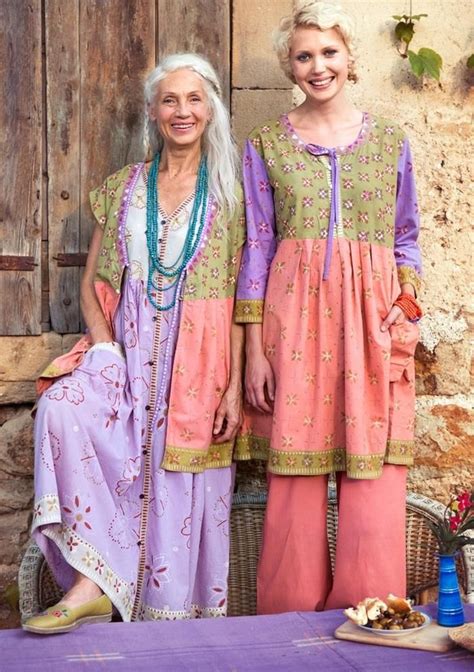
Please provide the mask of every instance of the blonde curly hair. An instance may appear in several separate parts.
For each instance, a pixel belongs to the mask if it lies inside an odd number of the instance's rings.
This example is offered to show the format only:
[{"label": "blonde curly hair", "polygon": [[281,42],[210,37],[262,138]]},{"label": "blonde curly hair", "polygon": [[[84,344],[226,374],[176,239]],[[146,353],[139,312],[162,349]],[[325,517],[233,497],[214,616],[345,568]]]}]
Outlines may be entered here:
[{"label": "blonde curly hair", "polygon": [[295,31],[299,27],[314,27],[324,31],[334,28],[338,30],[349,52],[349,69],[348,80],[355,82],[359,80],[355,71],[355,49],[354,45],[355,29],[352,17],[345,12],[341,6],[328,2],[309,0],[295,0],[292,15],[283,18],[280,22],[279,28],[274,32],[273,39],[274,48],[281,67],[286,76],[295,84],[290,62],[290,49],[291,41]]}]

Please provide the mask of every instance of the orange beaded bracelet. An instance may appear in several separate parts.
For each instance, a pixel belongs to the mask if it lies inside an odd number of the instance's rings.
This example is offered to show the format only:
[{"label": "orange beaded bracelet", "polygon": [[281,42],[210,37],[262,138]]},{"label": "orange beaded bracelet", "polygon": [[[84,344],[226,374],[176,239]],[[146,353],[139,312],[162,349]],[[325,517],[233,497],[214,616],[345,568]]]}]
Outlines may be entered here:
[{"label": "orange beaded bracelet", "polygon": [[423,314],[421,308],[413,296],[409,294],[402,293],[393,304],[400,307],[405,314],[408,320],[412,322],[417,322],[421,318]]}]

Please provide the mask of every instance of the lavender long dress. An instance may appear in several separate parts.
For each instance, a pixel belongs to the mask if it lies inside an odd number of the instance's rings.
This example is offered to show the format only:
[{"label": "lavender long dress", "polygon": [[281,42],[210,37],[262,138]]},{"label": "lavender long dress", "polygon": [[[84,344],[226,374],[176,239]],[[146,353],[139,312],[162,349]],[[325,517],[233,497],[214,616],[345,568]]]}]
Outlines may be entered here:
[{"label": "lavender long dress", "polygon": [[[33,534],[62,589],[69,589],[76,569],[96,582],[112,601],[124,620],[169,619],[226,615],[226,606],[229,542],[229,518],[232,483],[232,468],[210,469],[199,474],[166,471],[160,468],[164,450],[168,411],[167,400],[181,304],[164,313],[157,312],[149,302],[146,290],[148,259],[145,236],[146,220],[146,175],[143,169],[136,182],[126,222],[128,264],[121,299],[115,318],[115,339],[121,344],[123,353],[106,343],[93,346],[78,369],[54,383],[40,398],[35,426],[35,500]],[[167,264],[176,258],[187,229],[193,198],[189,198],[170,216],[160,213],[168,233],[160,246]],[[165,292],[167,302],[175,290]]]}]

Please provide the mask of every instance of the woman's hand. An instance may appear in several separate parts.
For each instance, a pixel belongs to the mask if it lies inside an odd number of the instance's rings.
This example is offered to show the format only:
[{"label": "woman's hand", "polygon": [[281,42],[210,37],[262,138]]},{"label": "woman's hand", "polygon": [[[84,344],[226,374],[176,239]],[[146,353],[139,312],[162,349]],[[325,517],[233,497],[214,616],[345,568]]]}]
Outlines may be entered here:
[{"label": "woman's hand", "polygon": [[[386,332],[403,314],[402,309],[398,306],[392,306],[390,311],[382,323],[381,327],[381,331]],[[415,290],[411,283],[403,283],[401,286],[401,292],[404,294],[409,294],[414,297],[416,296]]]},{"label": "woman's hand", "polygon": [[271,366],[263,351],[262,330],[262,325],[258,323],[246,325],[246,356],[245,379],[245,390],[247,401],[256,409],[264,413],[272,413],[275,390],[275,381],[273,371]]},{"label": "woman's hand", "polygon": [[268,360],[263,353],[247,353],[247,360],[245,374],[245,384],[246,398],[251,405],[258,410],[264,413],[271,413],[273,409],[273,405],[275,389],[274,375],[270,364]]},{"label": "woman's hand", "polygon": [[213,442],[219,444],[231,441],[234,439],[242,423],[242,389],[240,383],[237,385],[229,385],[223,396],[216,412],[213,429]]},{"label": "woman's hand", "polygon": [[243,364],[244,342],[245,333],[242,325],[233,323],[231,329],[230,375],[229,384],[221,400],[215,416],[213,430],[213,442],[219,444],[224,443],[234,439],[242,423],[242,376]]},{"label": "woman's hand", "polygon": [[381,331],[384,332],[388,330],[403,314],[402,309],[398,306],[393,306],[386,317],[382,323],[381,327]]}]

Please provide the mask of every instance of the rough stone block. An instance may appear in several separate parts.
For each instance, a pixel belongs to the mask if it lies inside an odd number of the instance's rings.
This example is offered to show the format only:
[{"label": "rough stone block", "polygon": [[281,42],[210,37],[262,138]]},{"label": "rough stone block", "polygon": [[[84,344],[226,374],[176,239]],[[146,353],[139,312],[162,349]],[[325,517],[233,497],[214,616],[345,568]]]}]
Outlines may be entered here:
[{"label": "rough stone block", "polygon": [[418,463],[430,466],[446,467],[450,463],[464,464],[474,468],[474,414],[472,410],[472,400],[455,398],[424,398],[419,399],[417,404],[416,425],[416,432]]},{"label": "rough stone block", "polygon": [[36,397],[35,382],[33,381],[19,382],[0,382],[0,405],[7,404],[17,404],[34,403]]},{"label": "rough stone block", "polygon": [[17,580],[18,564],[8,565],[0,564],[0,628],[16,628],[20,626],[20,615],[18,610],[12,609],[5,598],[5,590],[9,590],[14,593],[18,593]]},{"label": "rough stone block", "polygon": [[439,343],[433,352],[429,352],[421,343],[417,348],[416,359],[416,390],[418,395],[452,395],[460,393],[470,393],[470,378],[471,348],[466,339],[457,343]]},{"label": "rough stone block", "polygon": [[473,424],[474,416],[472,399],[460,394],[453,397],[420,397],[417,402],[415,466],[409,472],[408,487],[412,490],[426,495],[442,502],[448,502],[452,494],[459,489],[471,489],[474,481],[474,447]]},{"label": "rough stone block", "polygon": [[3,478],[9,477],[13,478],[18,477],[31,477],[33,473],[33,420],[29,410],[23,410],[23,412],[4,423],[0,428],[0,477]]},{"label": "rough stone block", "polygon": [[82,334],[65,334],[62,338],[62,349],[63,353],[67,353],[77,342],[82,336]]},{"label": "rough stone block", "polygon": [[30,534],[31,511],[28,509],[6,514],[2,514],[1,519],[2,523],[0,527],[0,547],[1,551],[0,564],[9,565],[14,564],[18,566],[24,549],[29,540]]},{"label": "rough stone block", "polygon": [[233,50],[232,81],[233,87],[270,89],[277,88],[291,88],[292,84],[281,71],[272,44],[272,33],[278,26],[280,19],[291,12],[291,0],[254,1],[250,0],[233,0]]},{"label": "rough stone block", "polygon": [[70,334],[62,336],[54,332],[48,332],[38,336],[0,337],[0,405],[13,404],[34,403],[36,397],[35,382],[37,377],[50,361],[70,350],[82,334]]},{"label": "rough stone block", "polygon": [[275,119],[292,108],[292,92],[290,88],[289,90],[276,90],[260,91],[262,90],[242,91],[234,90],[232,96],[233,126],[234,132],[239,143],[242,144],[249,133],[254,127],[268,119]]},{"label": "rough stone block", "polygon": [[9,404],[20,404],[34,402],[36,395],[34,382],[41,371],[54,358],[62,354],[62,337],[53,331],[36,336],[0,337],[0,405]]},{"label": "rough stone block", "polygon": [[468,490],[472,489],[473,471],[463,466],[457,466],[453,465],[449,468],[441,471],[434,467],[420,466],[416,465],[408,473],[408,490],[419,493],[446,504],[450,501],[452,495],[459,490]]},{"label": "rough stone block", "polygon": [[38,336],[0,337],[0,382],[15,381],[30,381],[35,379],[46,365],[54,358],[62,354],[62,337],[54,332],[49,332]]},{"label": "rough stone block", "polygon": [[32,477],[28,478],[0,477],[0,517],[13,511],[28,509],[32,508],[34,494]]},{"label": "rough stone block", "polygon": [[0,427],[6,422],[22,414],[25,410],[29,410],[31,407],[27,406],[15,405],[0,405]]}]

